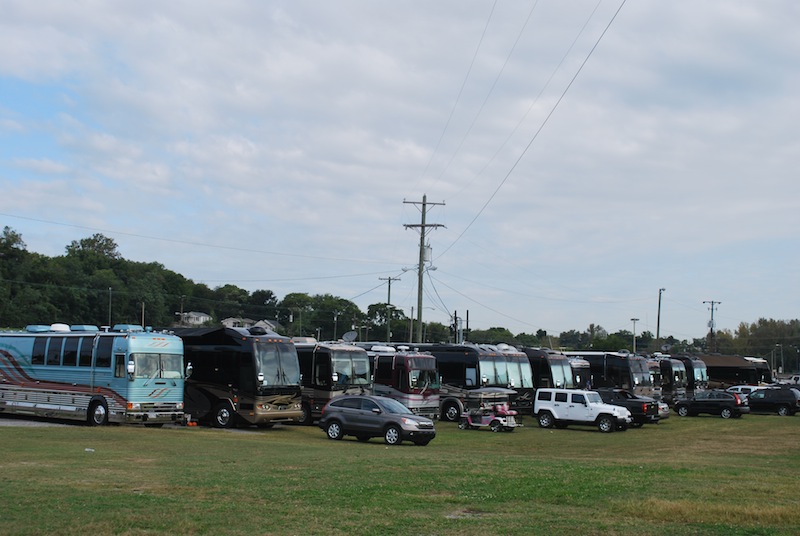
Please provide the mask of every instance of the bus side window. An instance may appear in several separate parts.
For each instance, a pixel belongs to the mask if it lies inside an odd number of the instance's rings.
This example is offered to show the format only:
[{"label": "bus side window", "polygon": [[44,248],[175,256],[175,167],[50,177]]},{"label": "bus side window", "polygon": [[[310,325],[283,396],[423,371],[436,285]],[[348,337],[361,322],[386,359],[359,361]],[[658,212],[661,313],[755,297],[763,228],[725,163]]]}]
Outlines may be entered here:
[{"label": "bus side window", "polygon": [[467,367],[466,370],[465,381],[466,379],[466,386],[471,387],[477,385],[477,371],[475,367]]},{"label": "bus side window", "polygon": [[110,368],[111,366],[112,346],[114,337],[108,336],[106,337],[101,337],[98,342],[95,363],[95,367]]},{"label": "bus side window", "polygon": [[46,338],[41,337],[35,339],[34,342],[33,351],[31,357],[31,364],[36,365],[43,365],[45,360],[45,352],[47,340]]},{"label": "bus side window", "polygon": [[83,367],[87,367],[91,366],[93,346],[93,337],[81,337],[81,343],[80,347],[78,365]]},{"label": "bus side window", "polygon": [[64,337],[51,337],[50,340],[47,352],[46,360],[46,364],[52,366],[60,366],[61,362],[61,354],[63,345]]},{"label": "bus side window", "polygon": [[124,353],[114,353],[115,365],[115,371],[114,376],[119,378],[123,378],[127,376],[127,364],[126,357]]},{"label": "bus side window", "polygon": [[80,342],[80,338],[74,337],[70,337],[66,339],[64,348],[63,357],[63,366],[76,366],[78,361],[78,347]]}]

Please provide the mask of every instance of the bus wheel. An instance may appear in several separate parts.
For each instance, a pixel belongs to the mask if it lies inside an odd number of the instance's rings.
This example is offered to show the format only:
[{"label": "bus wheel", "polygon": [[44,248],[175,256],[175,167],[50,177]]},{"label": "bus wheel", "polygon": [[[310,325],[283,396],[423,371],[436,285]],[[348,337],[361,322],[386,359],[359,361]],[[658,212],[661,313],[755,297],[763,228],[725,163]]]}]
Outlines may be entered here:
[{"label": "bus wheel", "polygon": [[452,422],[456,422],[460,417],[460,413],[459,409],[457,405],[453,403],[450,403],[444,408],[443,415],[446,421]]},{"label": "bus wheel", "polygon": [[234,426],[235,420],[235,414],[231,411],[230,404],[222,403],[215,408],[213,416],[213,425],[217,428],[230,428]]},{"label": "bus wheel", "polygon": [[301,404],[301,417],[298,423],[304,425],[311,425],[313,422],[313,420],[310,408],[307,404]]},{"label": "bus wheel", "polygon": [[93,401],[89,407],[87,417],[87,422],[89,426],[100,426],[108,424],[108,411],[105,402],[101,401]]}]

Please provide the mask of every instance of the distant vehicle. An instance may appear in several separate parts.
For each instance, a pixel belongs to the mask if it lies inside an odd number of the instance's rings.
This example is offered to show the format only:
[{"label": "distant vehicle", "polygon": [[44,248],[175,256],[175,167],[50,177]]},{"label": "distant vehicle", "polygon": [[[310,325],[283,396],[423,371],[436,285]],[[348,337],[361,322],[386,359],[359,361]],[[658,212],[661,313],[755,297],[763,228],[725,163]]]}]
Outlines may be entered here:
[{"label": "distant vehicle", "polygon": [[183,343],[178,337],[164,332],[154,332],[135,325],[116,325],[111,329],[94,326],[56,323],[49,325],[29,325],[24,332],[0,332],[0,412],[51,418],[81,420],[92,426],[114,423],[142,424],[159,427],[165,423],[182,422],[184,417],[184,382]]},{"label": "distant vehicle", "polygon": [[751,392],[748,397],[748,403],[752,412],[759,412],[776,413],[781,416],[793,415],[800,410],[800,392],[797,388],[781,387],[768,387]]},{"label": "distant vehicle", "polygon": [[735,393],[731,393],[721,390],[710,390],[708,391],[698,392],[692,397],[675,401],[674,409],[680,417],[693,416],[703,413],[715,415],[719,415],[725,419],[733,417],[737,418],[750,412],[746,397],[741,397]]},{"label": "distant vehicle", "polygon": [[657,400],[659,416],[659,421],[662,421],[670,417],[670,408],[668,404],[662,400],[658,401]]},{"label": "distant vehicle", "polygon": [[601,387],[622,388],[630,391],[637,395],[648,396],[655,398],[661,394],[654,388],[647,360],[643,357],[626,351],[616,352],[585,351],[564,352],[568,357],[581,357],[590,363],[591,377],[591,388]]},{"label": "distant vehicle", "polygon": [[463,344],[424,344],[414,345],[417,350],[433,355],[441,378],[440,401],[440,419],[457,422],[466,408],[471,406],[473,402],[479,401],[479,396],[471,391],[483,387],[499,387],[515,390],[516,394],[510,396],[510,407],[521,414],[531,414],[532,408],[533,388],[531,367],[527,355],[509,347],[482,346],[465,343]]},{"label": "distant vehicle", "polygon": [[727,387],[726,391],[734,393],[744,397],[748,397],[754,392],[761,389],[765,389],[765,386],[749,385],[740,385],[736,386]]},{"label": "distant vehicle", "polygon": [[[755,385],[761,382],[759,378],[764,376],[763,370],[757,372],[756,363],[737,355],[729,355],[709,354],[696,356],[706,363],[708,375],[708,384],[709,388],[718,389],[723,389],[735,385]],[[771,379],[765,383],[771,383]]]},{"label": "distant vehicle", "polygon": [[297,421],[302,417],[301,402],[300,371],[296,349],[290,339],[260,327],[242,328],[213,327],[209,328],[178,328],[173,331],[183,339],[187,366],[192,371],[185,382],[185,398],[186,412],[195,420],[220,428],[230,428],[242,424],[270,427],[276,423]]},{"label": "distant vehicle", "polygon": [[767,360],[763,358],[748,356],[744,356],[744,359],[753,363],[756,370],[757,380],[758,383],[772,384],[775,380],[772,375],[772,371]]},{"label": "distant vehicle", "polygon": [[508,402],[508,395],[515,392],[507,389],[489,388],[476,389],[481,399],[478,407],[467,410],[463,413],[459,422],[459,428],[463,430],[486,428],[494,432],[506,431],[513,432],[515,428],[522,426],[517,420],[517,411],[510,409]]},{"label": "distant vehicle", "polygon": [[601,432],[608,433],[617,430],[626,430],[632,422],[631,412],[626,408],[605,403],[597,392],[591,391],[542,388],[537,390],[534,411],[540,427],[547,428],[554,426],[558,428],[565,428],[569,425],[596,425]]},{"label": "distant vehicle", "polygon": [[575,356],[569,356],[568,358],[572,373],[573,381],[573,385],[575,388],[591,390],[591,371],[589,362],[582,358]]},{"label": "distant vehicle", "polygon": [[691,396],[697,391],[702,391],[708,389],[708,370],[704,361],[697,357],[685,354],[672,355],[672,358],[681,360],[684,364],[686,372],[687,383],[686,388],[686,396]]},{"label": "distant vehicle", "polygon": [[658,424],[660,418],[658,404],[653,398],[635,395],[627,390],[619,389],[599,388],[594,391],[599,393],[602,399],[605,403],[626,407],[631,413],[632,419],[632,426],[639,427],[648,423]]},{"label": "distant vehicle", "polygon": [[521,350],[527,355],[531,366],[533,377],[533,384],[535,388],[547,387],[568,388],[572,388],[579,387],[574,383],[573,376],[573,371],[568,357],[562,353],[551,350],[547,348],[540,348],[526,347]]},{"label": "distant vehicle", "polygon": [[323,410],[319,425],[326,433],[329,439],[338,440],[347,435],[354,436],[363,443],[374,437],[383,437],[387,445],[398,445],[405,439],[421,446],[427,445],[436,435],[434,423],[431,419],[414,414],[400,402],[386,397],[367,395],[342,395],[330,401]]},{"label": "distant vehicle", "polygon": [[371,364],[374,373],[373,394],[395,399],[401,402],[414,413],[433,419],[438,419],[440,408],[440,380],[435,357],[429,354],[409,351],[407,347],[396,348],[376,345],[366,351],[372,358]]},{"label": "distant vehicle", "polygon": [[320,343],[313,339],[294,343],[300,364],[302,401],[302,416],[299,420],[300,423],[309,425],[321,416],[323,407],[333,398],[342,394],[370,394],[372,389],[369,357],[365,350],[356,346],[342,343]]}]

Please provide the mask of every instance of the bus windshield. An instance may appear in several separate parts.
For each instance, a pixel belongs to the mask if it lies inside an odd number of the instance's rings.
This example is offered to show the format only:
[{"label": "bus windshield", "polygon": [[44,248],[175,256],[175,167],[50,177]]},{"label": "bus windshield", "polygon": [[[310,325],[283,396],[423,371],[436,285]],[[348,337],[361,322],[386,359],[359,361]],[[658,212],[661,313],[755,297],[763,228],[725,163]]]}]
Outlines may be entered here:
[{"label": "bus windshield", "polygon": [[133,353],[130,358],[135,364],[134,378],[154,379],[156,378],[169,379],[178,379],[183,378],[183,360],[181,355],[175,354],[141,353]]},{"label": "bus windshield", "polygon": [[643,359],[630,359],[628,360],[633,381],[635,386],[644,386],[653,387],[650,371],[645,360]]},{"label": "bus windshield", "polygon": [[293,344],[257,341],[253,343],[253,348],[257,374],[263,374],[264,378],[262,384],[271,386],[280,385],[295,385],[300,383],[300,370],[296,350]]},{"label": "bus windshield", "polygon": [[572,368],[567,358],[553,357],[552,356],[547,358],[550,366],[552,377],[554,387],[565,388],[573,388],[574,384],[572,376]]},{"label": "bus windshield", "polygon": [[413,388],[432,388],[436,389],[440,388],[440,382],[436,370],[428,369],[423,370],[413,370],[409,371],[409,385]]},{"label": "bus windshield", "polygon": [[333,372],[338,375],[337,384],[344,385],[369,385],[369,359],[366,353],[346,351],[334,351],[331,357]]}]

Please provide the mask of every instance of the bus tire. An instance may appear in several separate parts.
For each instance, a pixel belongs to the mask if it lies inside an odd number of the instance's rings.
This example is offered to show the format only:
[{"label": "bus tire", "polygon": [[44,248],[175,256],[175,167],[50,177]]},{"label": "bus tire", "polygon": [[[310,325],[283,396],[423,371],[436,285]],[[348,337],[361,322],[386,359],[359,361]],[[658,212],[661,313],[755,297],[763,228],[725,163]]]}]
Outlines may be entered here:
[{"label": "bus tire", "polygon": [[301,416],[298,423],[302,425],[310,425],[313,423],[313,419],[310,407],[306,404],[301,404]]},{"label": "bus tire", "polygon": [[212,417],[212,423],[215,428],[232,428],[235,424],[235,418],[236,416],[229,403],[220,403],[214,409]]},{"label": "bus tire", "polygon": [[461,417],[461,412],[457,404],[450,402],[444,406],[443,410],[442,415],[446,421],[452,422],[456,422]]},{"label": "bus tire", "polygon": [[95,400],[90,403],[87,414],[87,424],[90,426],[102,426],[108,424],[108,411],[106,403],[101,400]]}]

